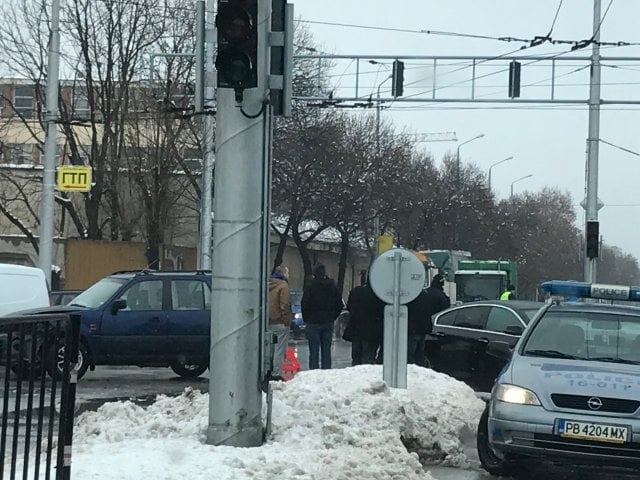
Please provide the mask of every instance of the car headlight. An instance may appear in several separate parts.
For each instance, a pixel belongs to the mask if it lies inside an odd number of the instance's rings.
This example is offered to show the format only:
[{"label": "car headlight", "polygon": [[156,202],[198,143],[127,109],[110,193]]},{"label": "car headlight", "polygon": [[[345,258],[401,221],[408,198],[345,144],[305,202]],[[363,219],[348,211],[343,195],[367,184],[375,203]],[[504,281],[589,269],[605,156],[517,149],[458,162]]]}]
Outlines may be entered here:
[{"label": "car headlight", "polygon": [[303,318],[302,317],[302,314],[300,313],[296,313],[294,316],[294,318],[299,319]]},{"label": "car headlight", "polygon": [[497,384],[495,392],[495,398],[500,401],[513,404],[530,405],[541,405],[539,400],[535,393],[527,389],[518,386],[506,384]]}]

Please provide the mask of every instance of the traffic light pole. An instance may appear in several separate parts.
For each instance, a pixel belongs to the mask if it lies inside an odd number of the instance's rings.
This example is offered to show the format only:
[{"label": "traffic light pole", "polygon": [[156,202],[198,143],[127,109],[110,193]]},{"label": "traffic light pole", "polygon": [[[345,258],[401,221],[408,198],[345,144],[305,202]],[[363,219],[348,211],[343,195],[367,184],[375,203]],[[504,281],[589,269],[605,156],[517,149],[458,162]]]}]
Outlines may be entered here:
[{"label": "traffic light pole", "polygon": [[600,52],[599,46],[601,18],[601,0],[594,0],[593,31],[593,40],[592,49],[589,106],[587,166],[585,213],[585,232],[584,281],[592,283],[596,281],[596,258],[589,255],[587,245],[588,240],[587,236],[589,222],[598,222],[598,171],[599,149],[599,133],[601,77]]},{"label": "traffic light pole", "polygon": [[[271,9],[271,0],[258,0],[257,24],[258,46],[257,62],[258,86],[241,90],[242,102],[241,109],[236,102],[238,92],[231,88],[217,88],[215,194],[214,198],[211,330],[209,422],[206,441],[211,444],[241,447],[259,446],[263,442],[261,372],[261,343],[264,311],[263,306],[267,277],[263,269],[265,215],[269,215],[268,196],[265,192],[265,167],[269,126],[268,110],[264,105],[269,91],[267,86],[269,57],[267,35]],[[220,41],[218,53],[220,59]]]}]

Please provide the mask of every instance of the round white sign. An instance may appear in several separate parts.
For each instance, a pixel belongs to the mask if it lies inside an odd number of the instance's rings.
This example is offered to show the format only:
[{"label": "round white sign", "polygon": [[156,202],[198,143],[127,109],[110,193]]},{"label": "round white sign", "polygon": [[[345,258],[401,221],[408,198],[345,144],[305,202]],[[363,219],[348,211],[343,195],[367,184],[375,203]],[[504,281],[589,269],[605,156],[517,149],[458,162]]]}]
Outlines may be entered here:
[{"label": "round white sign", "polygon": [[399,304],[406,304],[414,300],[425,286],[426,273],[425,268],[421,261],[411,251],[399,248],[384,251],[373,263],[370,272],[370,284],[375,294],[386,303],[390,304],[394,304],[394,281],[395,265],[399,262],[400,266],[399,273],[400,282],[399,293]]}]

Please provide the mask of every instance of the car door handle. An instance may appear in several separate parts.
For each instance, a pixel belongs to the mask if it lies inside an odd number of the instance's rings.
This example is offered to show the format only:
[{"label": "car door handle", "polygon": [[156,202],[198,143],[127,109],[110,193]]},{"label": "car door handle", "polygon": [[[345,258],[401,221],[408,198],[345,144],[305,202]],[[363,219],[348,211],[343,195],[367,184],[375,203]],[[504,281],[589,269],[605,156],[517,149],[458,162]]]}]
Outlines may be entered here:
[{"label": "car door handle", "polygon": [[431,335],[433,336],[440,337],[444,337],[445,335],[444,333],[440,332],[432,332]]},{"label": "car door handle", "polygon": [[155,317],[151,317],[149,321],[155,323],[159,323],[161,319],[159,318],[161,317],[156,316]]},{"label": "car door handle", "polygon": [[480,338],[476,339],[476,340],[481,343],[488,344],[489,342],[490,341],[486,338]]}]

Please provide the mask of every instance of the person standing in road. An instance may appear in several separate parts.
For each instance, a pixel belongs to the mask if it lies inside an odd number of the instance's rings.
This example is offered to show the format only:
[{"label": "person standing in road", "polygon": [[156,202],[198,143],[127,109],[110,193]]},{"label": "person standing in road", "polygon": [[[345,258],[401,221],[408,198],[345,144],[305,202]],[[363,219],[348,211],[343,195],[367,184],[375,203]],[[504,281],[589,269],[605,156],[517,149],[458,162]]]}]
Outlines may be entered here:
[{"label": "person standing in road", "polygon": [[291,308],[291,302],[288,282],[289,272],[286,266],[281,265],[275,269],[269,281],[269,331],[278,338],[274,349],[273,360],[272,378],[276,380],[282,380],[282,367],[288,344],[290,327],[293,316]]},{"label": "person standing in road", "polygon": [[365,270],[362,279],[362,285],[356,287],[350,292],[347,307],[350,318],[348,328],[351,334],[352,352],[352,365],[367,364],[376,364],[376,354],[382,342],[383,332],[384,302],[377,297],[369,284],[367,273]]},{"label": "person standing in road", "polygon": [[422,366],[426,365],[426,354],[425,349],[426,335],[431,333],[433,327],[432,320],[433,315],[445,309],[450,307],[450,299],[444,292],[444,276],[441,274],[436,274],[433,278],[429,287],[425,290],[421,291],[417,298],[408,304],[408,339],[407,362]]},{"label": "person standing in road", "polygon": [[509,300],[515,300],[516,298],[515,290],[515,286],[511,284],[510,284],[506,290],[501,294],[500,299],[504,301]]},{"label": "person standing in road", "polygon": [[343,309],[343,301],[334,280],[328,277],[324,265],[318,264],[314,270],[314,278],[304,292],[301,303],[302,315],[306,325],[305,333],[309,346],[309,369],[319,369],[331,369],[331,350],[334,322]]}]

